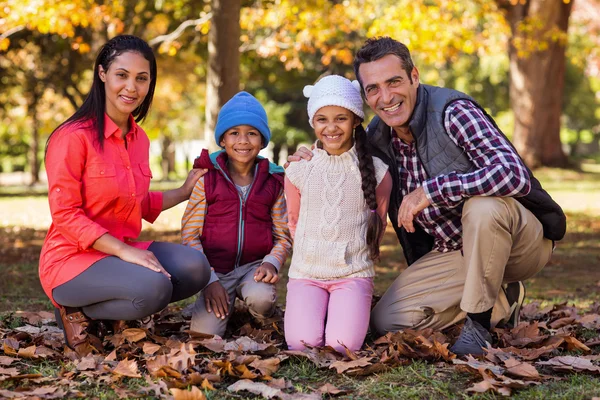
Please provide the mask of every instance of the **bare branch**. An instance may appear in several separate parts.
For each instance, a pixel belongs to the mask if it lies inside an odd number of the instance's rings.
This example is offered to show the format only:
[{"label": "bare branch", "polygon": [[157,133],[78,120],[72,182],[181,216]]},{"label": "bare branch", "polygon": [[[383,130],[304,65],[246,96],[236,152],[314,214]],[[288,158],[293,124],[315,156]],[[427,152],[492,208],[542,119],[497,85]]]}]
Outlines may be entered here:
[{"label": "bare branch", "polygon": [[160,43],[165,42],[169,43],[175,40],[182,35],[185,29],[191,26],[196,26],[204,23],[208,21],[212,18],[212,12],[210,12],[201,18],[193,20],[188,20],[181,23],[174,31],[170,33],[165,35],[161,35],[148,41],[149,45],[153,46]]},{"label": "bare branch", "polygon": [[7,38],[13,34],[25,29],[27,27],[24,25],[20,25],[22,26],[17,26],[8,30],[0,35],[0,40]]}]

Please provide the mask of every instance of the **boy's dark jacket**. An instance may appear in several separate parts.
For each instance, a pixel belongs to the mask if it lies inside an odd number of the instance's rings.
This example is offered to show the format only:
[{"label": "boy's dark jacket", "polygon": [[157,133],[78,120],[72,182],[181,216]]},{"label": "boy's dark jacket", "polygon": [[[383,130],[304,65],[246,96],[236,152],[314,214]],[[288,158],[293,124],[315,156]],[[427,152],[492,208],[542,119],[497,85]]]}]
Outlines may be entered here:
[{"label": "boy's dark jacket", "polygon": [[209,155],[208,150],[203,150],[200,156],[194,160],[194,168],[204,168],[209,170],[204,176],[204,184],[207,208],[202,234],[200,238],[204,252],[210,264],[217,273],[225,274],[230,272],[236,267],[264,258],[273,249],[273,222],[271,216],[271,211],[282,189],[284,177],[283,169],[271,164],[265,158],[257,157],[253,182],[247,197],[243,202],[230,176],[227,167],[227,154],[223,151]]},{"label": "boy's dark jacket", "polygon": [[[502,134],[492,117],[468,95],[455,90],[420,84],[417,93],[417,101],[409,125],[416,142],[417,152],[429,178],[453,171],[462,174],[473,171],[477,168],[470,160],[464,150],[452,142],[445,129],[443,121],[446,109],[453,102],[459,100],[469,100],[481,110],[495,127]],[[405,256],[409,265],[430,251],[433,245],[433,237],[415,225],[416,233],[408,233],[398,224],[397,215],[402,199],[398,186],[398,171],[395,159],[390,128],[377,116],[372,120],[367,129],[370,152],[384,161],[389,167],[394,186],[390,200],[389,216],[402,246]],[[566,232],[566,218],[561,208],[542,187],[531,171],[527,168],[531,183],[531,189],[528,195],[515,198],[535,215],[542,224],[545,237],[552,240],[561,240]]]}]

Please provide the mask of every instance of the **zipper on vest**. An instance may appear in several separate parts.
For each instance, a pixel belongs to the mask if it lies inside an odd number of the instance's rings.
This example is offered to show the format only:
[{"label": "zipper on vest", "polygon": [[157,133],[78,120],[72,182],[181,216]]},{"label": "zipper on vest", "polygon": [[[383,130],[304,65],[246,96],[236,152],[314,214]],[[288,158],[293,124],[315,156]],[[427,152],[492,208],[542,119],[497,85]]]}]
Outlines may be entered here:
[{"label": "zipper on vest", "polygon": [[[245,205],[245,201],[237,189],[234,182],[230,178],[223,170],[220,165],[216,164],[217,169],[222,173],[226,180],[232,184],[235,190],[238,195],[240,202],[239,210],[238,233],[237,254],[235,263],[234,268],[239,267],[239,263],[241,259],[242,252],[244,239],[244,232],[245,222],[243,218],[243,213]],[[248,197],[249,197],[254,183],[257,175],[258,164],[256,164],[254,173],[253,180],[248,191]]]}]

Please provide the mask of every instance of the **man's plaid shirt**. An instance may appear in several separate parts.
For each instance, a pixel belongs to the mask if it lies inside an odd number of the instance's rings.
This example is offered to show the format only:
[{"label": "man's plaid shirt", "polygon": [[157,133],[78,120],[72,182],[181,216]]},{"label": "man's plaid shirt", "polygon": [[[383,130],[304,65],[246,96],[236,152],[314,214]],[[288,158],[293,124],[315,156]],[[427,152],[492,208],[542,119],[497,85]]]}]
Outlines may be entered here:
[{"label": "man's plaid shirt", "polygon": [[467,174],[452,173],[428,178],[424,168],[418,156],[414,141],[409,144],[404,143],[392,132],[394,146],[399,173],[401,195],[405,196],[422,185],[431,205],[418,214],[415,220],[423,229],[435,239],[433,249],[443,252],[462,249],[462,226],[461,221],[463,201],[473,196],[521,197],[529,193],[530,187],[529,175],[520,158],[505,138],[497,130],[478,107],[466,100],[460,100],[451,104],[446,110],[444,118],[445,129],[454,143],[465,150],[468,157],[479,169]]}]

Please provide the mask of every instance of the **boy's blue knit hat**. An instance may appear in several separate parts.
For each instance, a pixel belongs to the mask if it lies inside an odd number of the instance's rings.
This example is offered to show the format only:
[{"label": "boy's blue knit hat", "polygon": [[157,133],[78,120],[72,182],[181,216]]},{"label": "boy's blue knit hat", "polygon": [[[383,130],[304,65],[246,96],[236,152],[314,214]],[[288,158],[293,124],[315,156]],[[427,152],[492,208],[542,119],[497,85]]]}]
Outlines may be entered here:
[{"label": "boy's blue knit hat", "polygon": [[263,148],[266,147],[270,140],[271,134],[268,124],[268,120],[267,115],[263,107],[257,99],[249,93],[242,91],[233,96],[228,102],[224,104],[219,113],[215,130],[215,142],[220,146],[221,137],[230,128],[241,125],[249,125],[257,129],[264,138]]}]

